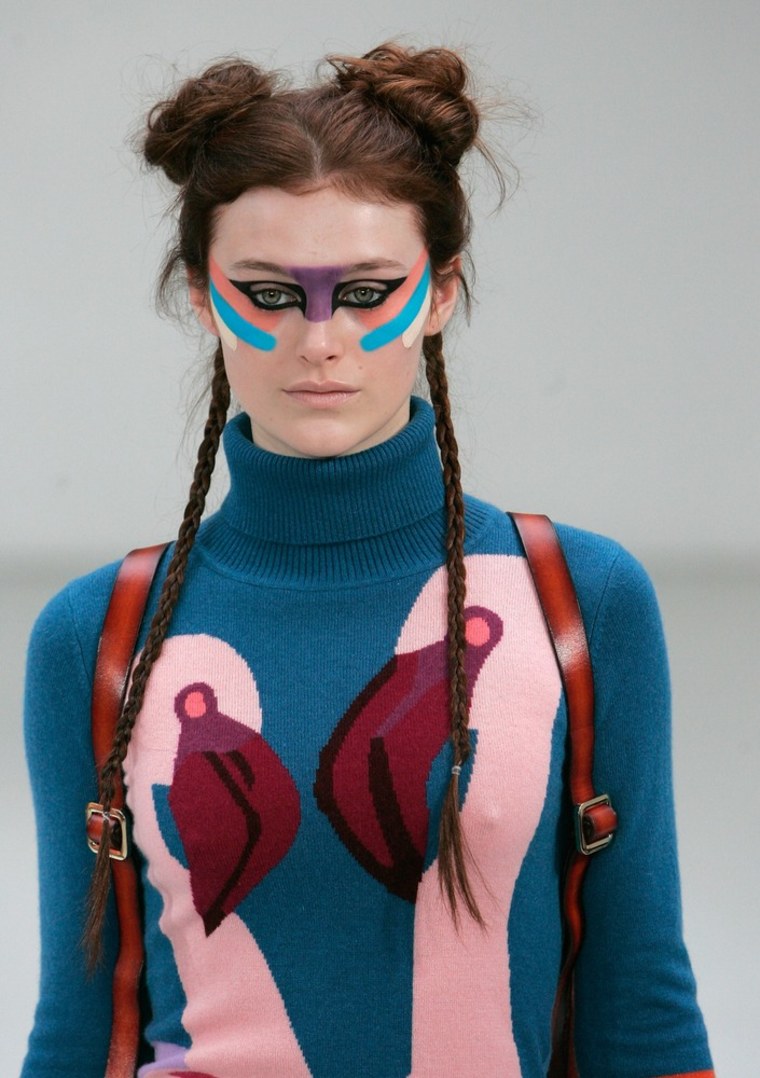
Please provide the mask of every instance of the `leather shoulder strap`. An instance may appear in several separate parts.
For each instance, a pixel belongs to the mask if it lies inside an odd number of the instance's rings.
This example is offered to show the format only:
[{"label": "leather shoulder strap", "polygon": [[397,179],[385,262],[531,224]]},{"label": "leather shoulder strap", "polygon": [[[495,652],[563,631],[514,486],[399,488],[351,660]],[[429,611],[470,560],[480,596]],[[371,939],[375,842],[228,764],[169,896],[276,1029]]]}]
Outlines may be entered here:
[{"label": "leather shoulder strap", "polygon": [[606,846],[607,832],[612,833],[616,826],[607,796],[595,794],[593,779],[594,739],[594,678],[587,639],[575,588],[555,529],[549,517],[536,514],[510,513],[523,545],[555,653],[565,692],[568,715],[568,778],[572,803],[580,812],[579,828],[576,833],[576,844],[580,853],[589,854],[601,847],[603,831]]},{"label": "leather shoulder strap", "polygon": [[111,750],[115,730],[124,700],[130,666],[149,593],[159,562],[168,544],[136,549],[127,554],[120,566],[112,590],[101,633],[94,677],[91,713],[93,746],[98,770],[102,768]]},{"label": "leather shoulder strap", "polygon": [[594,718],[594,694],[593,673],[587,639],[575,588],[555,528],[547,516],[532,514],[510,513],[522,543],[554,649],[565,693],[568,719],[568,780],[573,808],[576,847],[566,870],[563,895],[563,913],[565,924],[565,952],[554,1006],[552,1036],[553,1048],[548,1078],[577,1078],[573,1041],[574,1007],[573,972],[584,934],[581,892],[589,855],[608,846],[617,827],[617,818],[607,794],[595,795],[593,783]]},{"label": "leather shoulder strap", "polygon": [[[168,543],[132,551],[123,560],[114,583],[101,634],[94,679],[91,714],[93,746],[98,773],[110,753],[116,727],[124,702],[130,667],[152,582],[162,555]],[[132,1078],[136,1069],[140,1030],[138,991],[143,959],[143,944],[139,905],[137,873],[132,858],[111,860],[112,878],[119,925],[119,949],[113,976],[113,1013],[110,1045],[105,1078]],[[120,811],[124,808],[124,790],[119,776],[111,808]],[[126,851],[126,836],[121,837]]]},{"label": "leather shoulder strap", "polygon": [[592,779],[594,724],[594,682],[587,640],[575,589],[555,528],[548,517],[536,514],[510,513],[522,542],[555,652],[566,696],[570,744],[570,761],[569,782],[573,804],[579,804],[594,797]]}]

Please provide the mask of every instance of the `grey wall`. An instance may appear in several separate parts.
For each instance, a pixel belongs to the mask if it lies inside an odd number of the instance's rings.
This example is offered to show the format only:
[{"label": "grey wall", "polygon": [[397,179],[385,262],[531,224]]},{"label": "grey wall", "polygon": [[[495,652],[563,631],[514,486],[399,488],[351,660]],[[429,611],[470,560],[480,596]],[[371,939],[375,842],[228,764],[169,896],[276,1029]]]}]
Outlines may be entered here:
[{"label": "grey wall", "polygon": [[759,942],[751,911],[758,880],[748,852],[715,806],[738,802],[742,820],[756,816],[754,706],[760,687],[750,650],[758,625],[760,510],[757,495],[758,423],[758,139],[760,8],[752,1],[514,3],[503,0],[311,4],[133,0],[131,4],[31,1],[4,14],[0,58],[3,155],[0,196],[5,257],[0,263],[0,297],[5,341],[0,581],[3,585],[3,798],[2,863],[10,868],[3,911],[3,992],[0,1072],[13,1073],[22,1054],[35,988],[33,870],[18,723],[23,644],[35,609],[69,575],[171,533],[183,504],[197,421],[184,441],[186,408],[199,368],[199,339],[157,319],[151,307],[151,287],[167,234],[162,216],[167,194],[141,173],[124,137],[171,77],[234,50],[303,75],[324,51],[360,51],[402,32],[418,43],[469,44],[486,90],[502,91],[506,80],[542,114],[530,130],[491,125],[491,134],[509,147],[523,175],[522,187],[500,216],[488,216],[496,196],[486,181],[477,188],[477,304],[471,327],[454,332],[451,375],[468,488],[504,506],[536,509],[621,539],[653,569],[671,638],[676,696],[676,765],[687,931],[718,1061],[724,1074],[751,1075],[760,1050],[748,1003],[755,995],[750,957]]},{"label": "grey wall", "polygon": [[[336,0],[332,5],[166,2],[52,4],[33,0],[4,21],[1,74],[5,166],[1,175],[4,249],[0,278],[10,400],[4,416],[5,452],[2,552],[110,551],[171,531],[184,494],[184,472],[176,467],[186,375],[198,345],[155,317],[150,305],[152,283],[165,238],[160,217],[166,201],[155,180],[142,177],[124,137],[176,65],[182,73],[235,48],[277,65],[307,69],[326,50],[360,50],[403,30],[422,42],[468,43],[487,83],[499,89],[509,76],[515,91],[539,106],[543,120],[512,151],[523,173],[523,188],[499,218],[480,219],[476,248],[480,304],[452,364],[470,487],[505,505],[543,508],[557,517],[620,536],[641,553],[751,556],[760,547],[760,504],[751,495],[754,462],[760,453],[760,426],[752,420],[760,386],[756,303],[760,241],[756,196],[760,151],[757,137],[759,8],[752,2],[514,4],[497,1],[365,4]],[[493,208],[493,191],[482,187],[478,205]],[[513,142],[515,133],[495,125],[493,133]]]}]

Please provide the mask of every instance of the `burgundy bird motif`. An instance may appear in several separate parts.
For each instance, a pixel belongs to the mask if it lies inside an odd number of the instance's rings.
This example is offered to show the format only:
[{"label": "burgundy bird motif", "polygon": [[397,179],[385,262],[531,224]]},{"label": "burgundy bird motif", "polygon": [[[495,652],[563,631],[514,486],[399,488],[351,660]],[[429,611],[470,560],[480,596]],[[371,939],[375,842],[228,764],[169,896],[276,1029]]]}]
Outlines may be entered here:
[{"label": "burgundy bird motif", "polygon": [[210,935],[281,859],[292,844],[300,823],[300,799],[294,780],[278,756],[259,733],[220,712],[216,696],[208,683],[200,682],[185,686],[175,697],[175,711],[181,725],[168,803],[187,860],[194,906],[203,919],[206,935]]},{"label": "burgundy bird motif", "polygon": [[190,1071],[186,1071],[172,1071],[170,1078],[215,1078],[217,1077],[206,1072]]},{"label": "burgundy bird motif", "polygon": [[[314,790],[318,806],[328,817],[341,840],[364,869],[400,897],[414,902],[423,870],[429,822],[427,782],[432,764],[450,735],[447,654],[447,637],[415,651],[394,655],[354,700],[321,752]],[[465,609],[467,647],[465,661],[469,701],[485,660],[504,634],[501,617],[484,607],[474,606]]]}]

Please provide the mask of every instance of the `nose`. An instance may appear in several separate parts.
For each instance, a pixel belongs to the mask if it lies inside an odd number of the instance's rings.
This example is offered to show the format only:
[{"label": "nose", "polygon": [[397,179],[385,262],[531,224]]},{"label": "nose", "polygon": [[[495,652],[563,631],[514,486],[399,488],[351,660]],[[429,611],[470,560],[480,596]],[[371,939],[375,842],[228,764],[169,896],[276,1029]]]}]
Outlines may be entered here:
[{"label": "nose", "polygon": [[304,318],[299,348],[299,357],[311,364],[318,364],[339,358],[343,351],[343,346],[339,331],[334,318],[317,321],[310,321]]}]

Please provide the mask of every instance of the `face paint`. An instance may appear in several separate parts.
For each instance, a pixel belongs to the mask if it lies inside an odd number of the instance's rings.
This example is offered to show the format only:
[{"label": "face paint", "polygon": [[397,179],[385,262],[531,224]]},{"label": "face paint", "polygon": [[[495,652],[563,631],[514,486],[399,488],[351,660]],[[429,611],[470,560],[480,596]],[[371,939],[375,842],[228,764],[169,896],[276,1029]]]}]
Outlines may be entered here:
[{"label": "face paint", "polygon": [[347,307],[363,315],[367,311],[385,303],[388,297],[406,281],[406,277],[379,280],[372,283],[381,287],[374,288],[369,283],[364,287],[377,292],[377,298],[366,303],[353,302],[341,298],[341,294],[360,286],[360,279],[346,280],[345,275],[352,272],[351,266],[335,266],[311,267],[287,266],[282,269],[295,283],[235,281],[228,281],[251,301],[255,307],[262,309],[256,298],[257,293],[269,291],[279,291],[290,296],[284,303],[271,306],[270,311],[282,311],[297,306],[309,322],[317,323],[329,320],[338,308]]},{"label": "face paint", "polygon": [[373,351],[389,343],[400,336],[404,345],[409,349],[424,324],[431,304],[431,277],[427,252],[423,249],[409,275],[390,300],[375,310],[361,312],[363,320],[374,328],[360,339],[360,345],[366,351]]},{"label": "face paint", "polygon": [[[284,267],[284,271],[296,284],[284,283],[278,289],[291,297],[280,305],[265,310],[251,297],[251,289],[264,286],[264,290],[278,291],[277,282],[239,282],[228,279],[213,259],[209,259],[209,285],[211,308],[222,338],[229,347],[236,349],[238,337],[259,350],[272,351],[278,341],[272,332],[286,311],[298,306],[308,321],[317,323],[329,320],[340,306],[354,311],[370,331],[362,336],[359,342],[364,351],[374,351],[401,336],[404,346],[410,348],[424,323],[431,303],[430,271],[427,254],[424,248],[407,277],[377,281],[379,297],[367,306],[341,299],[340,292],[351,290],[352,282],[343,279],[350,266],[301,267],[297,266]],[[362,281],[372,282],[372,277],[358,278],[354,287],[360,287]]]},{"label": "face paint", "polygon": [[214,260],[209,257],[209,288],[212,311],[223,340],[234,350],[237,345],[237,338],[256,348],[265,351],[273,350],[277,342],[276,337],[269,331],[276,327],[282,316],[281,312],[260,310],[240,291],[228,280]]},{"label": "face paint", "polygon": [[311,322],[322,322],[330,319],[335,309],[334,298],[337,286],[346,270],[344,266],[305,267],[287,266],[287,272],[301,287],[305,296],[305,318]]}]

